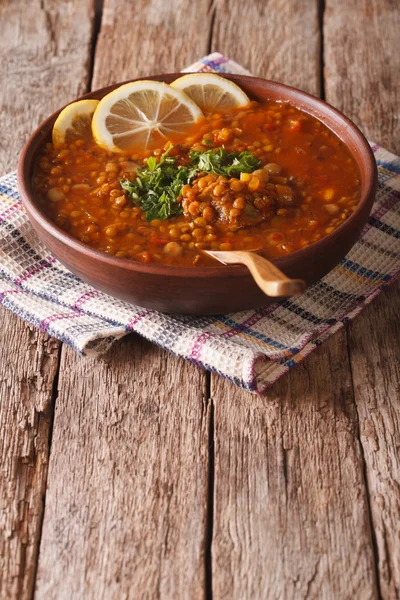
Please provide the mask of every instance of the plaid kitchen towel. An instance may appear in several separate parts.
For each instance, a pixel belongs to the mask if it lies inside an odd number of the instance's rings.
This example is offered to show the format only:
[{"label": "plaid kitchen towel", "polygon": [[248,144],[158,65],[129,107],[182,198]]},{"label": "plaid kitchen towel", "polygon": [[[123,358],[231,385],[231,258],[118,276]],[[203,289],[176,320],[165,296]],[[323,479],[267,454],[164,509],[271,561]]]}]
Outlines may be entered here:
[{"label": "plaid kitchen towel", "polygon": [[[261,393],[291,368],[300,362],[327,338],[355,316],[398,276],[400,268],[400,159],[372,143],[379,170],[378,192],[372,213],[358,242],[336,268],[302,295],[262,309],[232,314],[205,317],[171,316],[134,306],[115,299],[92,288],[78,279],[54,258],[33,232],[20,201],[14,172],[0,179],[0,301],[2,305],[33,325],[66,343],[84,355],[98,355],[105,352],[115,340],[130,332],[136,332],[164,348],[204,368],[222,375],[248,391]],[[184,71],[248,72],[222,55],[214,53]]]}]

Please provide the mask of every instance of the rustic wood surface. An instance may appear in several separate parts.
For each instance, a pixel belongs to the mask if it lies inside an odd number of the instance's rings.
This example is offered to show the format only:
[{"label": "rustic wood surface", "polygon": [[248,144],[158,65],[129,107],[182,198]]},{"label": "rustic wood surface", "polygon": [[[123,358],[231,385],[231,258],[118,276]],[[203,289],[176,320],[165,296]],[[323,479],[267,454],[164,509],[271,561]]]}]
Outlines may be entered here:
[{"label": "rustic wood surface", "polygon": [[[400,380],[399,357],[400,332],[399,311],[399,295],[400,287],[397,282],[387,293],[383,294],[350,325],[348,332],[348,345],[355,402],[359,423],[359,432],[362,448],[378,569],[378,584],[383,598],[400,598]],[[328,0],[325,13],[325,86],[327,100],[350,116],[363,130],[368,138],[386,147],[393,152],[400,153],[400,87],[398,83],[400,68],[400,12],[398,3],[387,0],[376,2],[365,0],[350,4],[344,0]]]},{"label": "rustic wood surface", "polygon": [[[275,385],[266,399],[250,399],[224,381],[213,377],[211,391],[215,406],[215,499],[212,553],[213,557],[213,587],[217,598],[254,598],[264,589],[268,598],[377,598],[368,500],[363,473],[363,465],[346,343],[346,332],[342,332],[332,338],[301,366]],[[284,3],[275,1],[267,4],[258,3],[257,17],[247,19],[242,44],[227,26],[224,13],[216,14],[214,48],[223,47],[228,55],[248,55],[247,68],[264,76],[290,83],[317,95],[321,88],[319,55],[321,40],[317,2]],[[273,36],[264,35],[266,18],[273,19],[270,25]],[[229,3],[237,17],[240,13],[242,2]],[[253,41],[250,52],[245,40],[251,37]],[[287,22],[293,20],[288,37]],[[287,61],[287,51],[296,58]],[[286,50],[276,53],[276,47]],[[343,578],[346,571],[352,575]]]},{"label": "rustic wood surface", "polygon": [[[400,598],[400,509],[399,428],[398,290],[395,286],[372,303],[346,330],[342,330],[259,399],[160,350],[135,336],[123,339],[103,361],[84,359],[1,310],[0,355],[0,599],[161,598],[330,598]],[[370,138],[398,152],[400,17],[396,1],[385,0],[327,1],[252,0],[149,1],[20,1],[4,0],[0,6],[0,52],[2,77],[0,123],[3,130],[0,165],[3,172],[14,167],[24,139],[43,117],[82,91],[148,73],[178,70],[211,50],[222,51],[253,72],[323,95],[355,120]]]},{"label": "rustic wood surface", "polygon": [[[206,396],[207,374],[133,336],[116,346],[106,363],[83,359],[70,349],[63,348],[60,368],[59,395],[56,406],[48,487],[37,583],[37,598],[134,598],[177,597],[202,598],[205,590],[205,547],[207,532],[209,406]],[[178,68],[182,68],[206,52],[209,26],[206,20],[203,37],[193,35],[199,14],[207,20],[207,2],[198,2],[198,11],[183,1],[176,2],[173,11],[164,3],[134,2],[105,1],[103,11],[104,17],[96,47],[93,88],[148,73],[171,69],[174,46],[171,39],[160,42],[163,24],[167,25],[180,40]],[[80,418],[70,420],[73,412]],[[82,535],[84,543],[76,543]]]},{"label": "rustic wood surface", "polygon": [[[0,317],[0,592],[0,599],[30,598],[33,591],[42,521],[53,407],[53,384],[57,371],[59,343],[31,328],[5,310],[0,310]],[[1,175],[15,168],[20,151],[28,136],[43,119],[72,97],[85,92],[88,83],[94,8],[90,1],[72,0],[66,2],[30,0],[15,0],[0,2],[0,65],[1,75],[0,98],[0,169]]]}]

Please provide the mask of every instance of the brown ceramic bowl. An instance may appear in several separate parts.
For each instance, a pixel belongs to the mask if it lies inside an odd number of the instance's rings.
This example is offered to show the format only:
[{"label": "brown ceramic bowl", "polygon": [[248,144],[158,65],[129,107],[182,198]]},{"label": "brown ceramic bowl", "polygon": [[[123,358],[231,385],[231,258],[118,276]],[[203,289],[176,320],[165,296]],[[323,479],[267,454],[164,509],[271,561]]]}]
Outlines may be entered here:
[{"label": "brown ceramic bowl", "polygon": [[[35,161],[44,144],[50,140],[52,126],[60,111],[59,110],[40,125],[24,147],[18,166],[18,183],[23,202],[33,227],[39,237],[59,260],[76,275],[93,286],[113,296],[141,306],[166,312],[193,314],[215,314],[255,308],[277,301],[265,296],[257,286],[246,268],[242,266],[188,268],[145,264],[111,256],[91,248],[64,232],[45,216],[38,206],[32,187],[32,178]],[[372,152],[364,136],[349,119],[329,105],[318,99],[301,91],[275,82],[253,77],[229,75],[225,76],[237,83],[251,98],[259,100],[286,100],[322,121],[348,146],[361,172],[361,199],[357,209],[341,226],[328,236],[304,249],[274,260],[275,264],[289,276],[304,279],[308,285],[318,280],[334,267],[347,253],[358,238],[371,210],[377,183],[377,168]],[[99,99],[120,85],[116,84],[88,94],[83,97]],[[175,73],[155,76],[147,78],[169,82],[181,75]]]}]

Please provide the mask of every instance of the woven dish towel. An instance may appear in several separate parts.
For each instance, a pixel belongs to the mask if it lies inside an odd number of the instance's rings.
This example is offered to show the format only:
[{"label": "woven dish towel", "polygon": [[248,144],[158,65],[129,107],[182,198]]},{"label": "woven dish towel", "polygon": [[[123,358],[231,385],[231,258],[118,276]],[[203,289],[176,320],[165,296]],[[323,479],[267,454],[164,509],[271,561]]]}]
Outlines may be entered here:
[{"label": "woven dish towel", "polygon": [[[190,362],[226,377],[246,390],[261,393],[286,372],[300,362],[326,339],[353,318],[400,273],[400,159],[372,143],[379,170],[378,192],[372,213],[359,240],[344,260],[325,277],[300,296],[259,310],[206,317],[171,316],[140,308],[115,299],[92,288],[78,279],[54,258],[33,232],[21,203],[14,172],[0,179],[0,301],[3,306],[36,327],[68,344],[83,355],[98,355],[103,353],[118,339],[130,332],[135,332]],[[248,73],[245,69],[218,53],[214,53],[184,71],[204,71]]]}]

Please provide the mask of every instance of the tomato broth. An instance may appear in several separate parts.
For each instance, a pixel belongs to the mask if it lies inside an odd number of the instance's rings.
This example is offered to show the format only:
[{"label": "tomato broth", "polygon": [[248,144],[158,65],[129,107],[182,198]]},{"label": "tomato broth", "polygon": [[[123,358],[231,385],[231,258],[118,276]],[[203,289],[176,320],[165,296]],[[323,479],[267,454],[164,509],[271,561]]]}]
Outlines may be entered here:
[{"label": "tomato broth", "polygon": [[[166,140],[157,148],[117,153],[107,152],[91,140],[77,139],[56,149],[49,142],[39,157],[34,175],[34,189],[43,211],[62,229],[82,242],[96,249],[115,256],[148,263],[188,266],[219,265],[201,251],[206,249],[225,250],[261,249],[262,254],[268,258],[279,257],[303,248],[330,234],[354,212],[360,199],[360,174],[356,163],[348,148],[336,135],[317,119],[286,102],[269,101],[263,103],[251,102],[248,106],[207,115],[194,127],[172,142]],[[150,181],[143,169],[160,169],[163,154],[181,179],[181,184],[175,186],[176,197],[164,211],[146,210],[137,199],[138,181]]]}]

